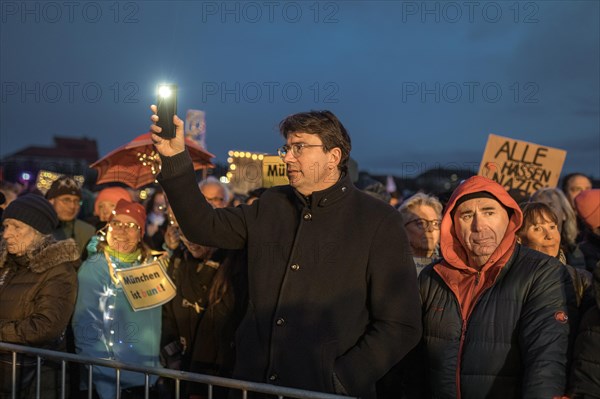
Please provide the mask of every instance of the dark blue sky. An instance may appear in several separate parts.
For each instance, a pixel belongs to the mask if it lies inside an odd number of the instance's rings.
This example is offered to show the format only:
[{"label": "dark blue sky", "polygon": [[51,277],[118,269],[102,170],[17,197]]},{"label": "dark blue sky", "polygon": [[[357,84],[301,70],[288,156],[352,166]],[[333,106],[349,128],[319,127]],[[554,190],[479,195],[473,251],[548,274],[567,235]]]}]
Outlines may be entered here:
[{"label": "dark blue sky", "polygon": [[338,115],[353,137],[353,155],[362,170],[412,176],[437,165],[477,169],[489,132],[567,150],[564,172],[582,171],[600,178],[600,3],[596,1],[477,2],[311,1],[226,1],[23,2],[2,0],[1,4],[0,51],[0,157],[32,144],[52,145],[52,135],[96,138],[102,155],[149,129],[149,104],[154,103],[156,83],[169,80],[180,85],[179,113],[183,118],[187,109],[201,109],[207,112],[207,147],[223,163],[229,149],[274,153],[281,143],[276,124],[287,114],[313,109],[329,109]]}]

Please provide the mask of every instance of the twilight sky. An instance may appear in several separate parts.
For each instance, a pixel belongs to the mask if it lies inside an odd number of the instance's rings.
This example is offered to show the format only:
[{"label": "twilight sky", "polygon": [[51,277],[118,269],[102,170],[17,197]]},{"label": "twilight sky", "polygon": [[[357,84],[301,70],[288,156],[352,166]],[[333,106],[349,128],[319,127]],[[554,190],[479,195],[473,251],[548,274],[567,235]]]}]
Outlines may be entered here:
[{"label": "twilight sky", "polygon": [[480,1],[476,2],[348,1],[82,1],[62,2],[0,1],[0,158],[29,145],[52,145],[52,135],[96,138],[101,156],[149,129],[149,104],[154,103],[156,83],[167,81],[179,84],[179,116],[184,117],[187,109],[202,109],[207,113],[207,147],[223,164],[230,149],[273,153],[282,142],[277,132],[277,123],[288,114],[313,109],[330,109],[342,120],[353,140],[352,155],[363,171],[413,176],[435,166],[463,167],[477,170],[489,132],[567,150],[564,172],[580,171],[600,178],[600,1]]}]

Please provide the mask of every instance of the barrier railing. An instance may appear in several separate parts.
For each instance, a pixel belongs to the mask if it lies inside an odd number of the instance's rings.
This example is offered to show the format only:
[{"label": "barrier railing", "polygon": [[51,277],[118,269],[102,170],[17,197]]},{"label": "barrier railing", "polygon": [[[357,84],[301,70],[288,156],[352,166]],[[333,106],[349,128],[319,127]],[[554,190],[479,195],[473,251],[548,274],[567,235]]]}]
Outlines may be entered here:
[{"label": "barrier railing", "polygon": [[[150,376],[153,375],[173,380],[175,382],[174,395],[176,399],[180,399],[181,391],[180,385],[182,381],[205,384],[208,388],[208,399],[213,399],[213,387],[221,387],[241,391],[241,399],[248,399],[248,393],[258,393],[276,396],[280,399],[286,398],[309,399],[348,399],[348,396],[344,396],[284,387],[261,383],[257,383],[168,369],[164,368],[145,367],[109,360],[89,357],[68,353],[48,350],[0,342],[0,351],[12,352],[12,398],[16,399],[17,354],[19,353],[36,356],[37,360],[36,369],[36,380],[32,383],[36,384],[36,398],[40,398],[41,372],[42,358],[60,362],[61,366],[61,388],[60,397],[65,399],[67,390],[66,381],[67,363],[72,362],[89,366],[87,374],[87,387],[92,387],[93,366],[109,367],[115,370],[115,394],[117,399],[121,398],[120,385],[120,371],[124,370],[142,373],[145,375],[144,395],[145,399],[150,399]],[[88,389],[88,398],[92,399],[93,390]]]}]

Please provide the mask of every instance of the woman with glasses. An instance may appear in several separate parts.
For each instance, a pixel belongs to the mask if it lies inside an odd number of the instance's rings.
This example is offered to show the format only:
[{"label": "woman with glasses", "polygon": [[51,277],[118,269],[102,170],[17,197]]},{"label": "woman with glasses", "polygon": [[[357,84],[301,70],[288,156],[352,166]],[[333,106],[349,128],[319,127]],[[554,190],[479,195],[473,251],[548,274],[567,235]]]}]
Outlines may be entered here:
[{"label": "woman with glasses", "polygon": [[423,193],[417,193],[403,202],[399,209],[402,216],[409,241],[418,275],[423,269],[427,265],[439,259],[440,225],[441,221],[442,205],[436,197],[427,195]]},{"label": "woman with glasses", "polygon": [[[89,257],[82,265],[78,273],[79,289],[73,320],[76,352],[81,355],[114,360],[141,366],[159,367],[160,334],[161,328],[161,306],[135,312],[126,298],[121,284],[116,277],[116,270],[129,268],[151,261],[152,253],[142,242],[146,218],[146,213],[142,205],[121,199],[117,204],[107,225],[105,240],[94,240],[88,245]],[[93,367],[93,388],[101,399],[116,398],[116,388],[115,371],[109,368]],[[143,391],[145,379],[144,374],[122,371],[120,375],[121,398],[131,398]],[[157,380],[155,376],[150,378],[152,385]],[[88,380],[82,377],[82,382]]]}]

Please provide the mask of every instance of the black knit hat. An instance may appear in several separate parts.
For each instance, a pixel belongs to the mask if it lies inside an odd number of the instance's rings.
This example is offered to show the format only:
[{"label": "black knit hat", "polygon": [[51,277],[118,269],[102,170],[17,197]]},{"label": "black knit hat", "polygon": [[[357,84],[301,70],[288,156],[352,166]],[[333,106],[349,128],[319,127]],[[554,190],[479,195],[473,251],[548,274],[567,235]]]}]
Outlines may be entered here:
[{"label": "black knit hat", "polygon": [[62,176],[54,181],[49,189],[46,194],[46,199],[51,199],[63,195],[74,195],[80,198],[82,197],[81,189],[77,183],[73,178],[66,176]]},{"label": "black knit hat", "polygon": [[480,191],[466,194],[458,199],[454,205],[453,209],[451,210],[451,216],[453,220],[455,212],[462,203],[472,199],[481,198],[487,198],[492,199],[496,201],[507,211],[509,218],[513,215],[514,210],[506,206],[495,196],[489,192],[485,191]]},{"label": "black knit hat", "polygon": [[58,217],[51,203],[42,196],[34,194],[28,194],[19,197],[10,203],[4,211],[2,215],[2,221],[9,218],[18,220],[28,225],[43,234],[50,234],[58,224]]}]

